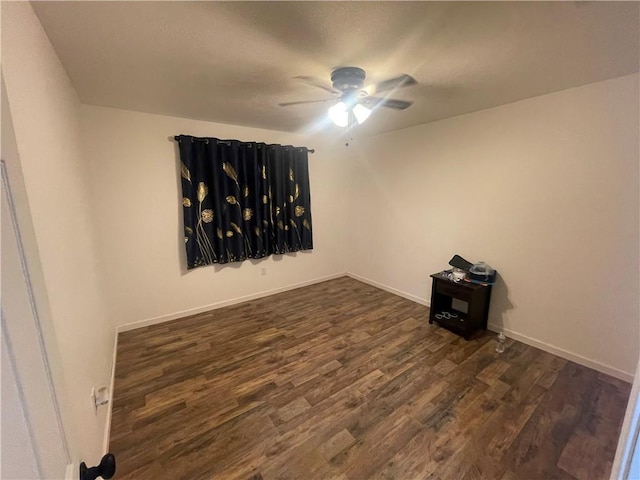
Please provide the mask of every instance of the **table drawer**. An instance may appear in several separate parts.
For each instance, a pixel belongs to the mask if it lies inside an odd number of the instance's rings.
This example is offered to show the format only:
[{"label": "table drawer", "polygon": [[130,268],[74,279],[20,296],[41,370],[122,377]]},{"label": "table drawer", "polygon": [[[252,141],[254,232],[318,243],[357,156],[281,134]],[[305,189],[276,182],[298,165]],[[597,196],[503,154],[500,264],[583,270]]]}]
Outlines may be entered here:
[{"label": "table drawer", "polygon": [[470,301],[472,292],[468,289],[461,285],[459,285],[446,281],[436,281],[436,291],[437,293],[445,295],[465,301]]}]

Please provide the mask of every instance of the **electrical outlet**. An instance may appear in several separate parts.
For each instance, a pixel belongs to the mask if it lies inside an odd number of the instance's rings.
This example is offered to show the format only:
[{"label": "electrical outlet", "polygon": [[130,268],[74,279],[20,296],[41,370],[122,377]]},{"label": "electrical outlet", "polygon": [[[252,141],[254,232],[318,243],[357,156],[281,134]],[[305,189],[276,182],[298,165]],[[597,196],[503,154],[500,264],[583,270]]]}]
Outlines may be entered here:
[{"label": "electrical outlet", "polygon": [[266,276],[267,274],[267,269],[268,268],[265,267],[261,268],[261,274],[262,276]]}]

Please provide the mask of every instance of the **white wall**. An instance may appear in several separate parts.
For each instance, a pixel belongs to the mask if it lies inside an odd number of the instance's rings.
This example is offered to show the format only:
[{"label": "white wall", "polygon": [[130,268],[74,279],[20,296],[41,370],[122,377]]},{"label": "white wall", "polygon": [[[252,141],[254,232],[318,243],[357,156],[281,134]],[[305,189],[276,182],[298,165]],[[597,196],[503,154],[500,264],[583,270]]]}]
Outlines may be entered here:
[{"label": "white wall", "polygon": [[91,387],[109,384],[114,333],[108,322],[105,303],[100,284],[94,244],[92,199],[89,184],[88,164],[81,154],[78,117],[81,103],[30,5],[26,2],[2,2],[2,68],[9,105],[11,110],[20,165],[10,162],[8,167],[22,170],[9,175],[23,176],[27,200],[17,208],[29,208],[34,237],[37,241],[37,259],[43,278],[39,298],[47,298],[37,306],[50,317],[55,332],[66,396],[72,419],[65,427],[75,440],[72,449],[73,462],[81,459],[93,464],[101,458],[106,415],[104,409],[96,416],[90,402]]},{"label": "white wall", "polygon": [[[206,309],[213,305],[323,278],[344,272],[343,245],[348,233],[341,225],[346,206],[344,196],[344,179],[328,146],[291,134],[92,106],[82,106],[83,139],[86,158],[91,163],[92,175],[91,192],[96,201],[93,217],[98,229],[101,257],[111,319],[118,325],[160,318],[166,319]],[[178,134],[186,134],[272,143],[284,143],[315,148],[316,153],[309,155],[312,213],[314,232],[314,250],[237,263],[202,267],[187,271],[184,248],[178,147],[172,136]],[[261,276],[261,269],[267,267],[267,276]]]},{"label": "white wall", "polygon": [[493,293],[489,324],[520,338],[630,380],[638,358],[639,222],[638,74],[537,97],[458,117],[361,140],[348,148],[353,179],[350,197],[353,242],[348,259],[348,271],[428,302],[431,284],[428,274],[443,270],[456,252],[472,262],[483,260],[498,269],[501,278]]}]

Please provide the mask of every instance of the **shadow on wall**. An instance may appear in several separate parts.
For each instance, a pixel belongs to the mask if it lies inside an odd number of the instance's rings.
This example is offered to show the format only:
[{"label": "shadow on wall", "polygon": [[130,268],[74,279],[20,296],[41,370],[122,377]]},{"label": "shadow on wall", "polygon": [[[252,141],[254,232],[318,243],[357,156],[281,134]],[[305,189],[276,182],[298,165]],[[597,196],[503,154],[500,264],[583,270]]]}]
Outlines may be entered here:
[{"label": "shadow on wall", "polygon": [[492,291],[488,323],[498,328],[500,331],[504,330],[506,315],[508,311],[514,308],[514,306],[509,299],[508,290],[507,285],[498,271],[496,278],[496,284],[493,286]]}]

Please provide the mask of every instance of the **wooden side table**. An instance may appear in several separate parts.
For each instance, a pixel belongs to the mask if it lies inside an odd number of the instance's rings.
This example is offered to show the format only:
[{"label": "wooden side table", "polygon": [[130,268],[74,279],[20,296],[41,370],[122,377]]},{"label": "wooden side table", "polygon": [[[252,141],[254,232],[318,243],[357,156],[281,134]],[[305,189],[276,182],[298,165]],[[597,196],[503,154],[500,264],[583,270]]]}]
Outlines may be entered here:
[{"label": "wooden side table", "polygon": [[[468,341],[476,331],[482,329],[486,330],[492,286],[491,285],[477,284],[462,280],[457,282],[449,279],[446,273],[440,272],[429,276],[433,279],[429,319],[429,323],[437,322],[441,326],[457,334],[461,335]],[[463,312],[452,307],[452,299],[457,299],[468,304],[467,312]]]}]

